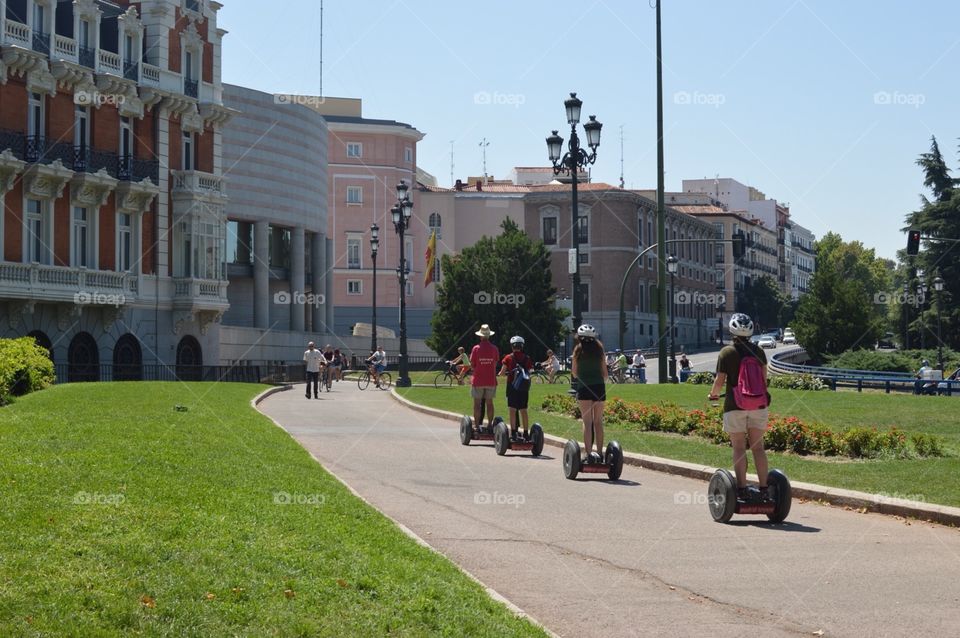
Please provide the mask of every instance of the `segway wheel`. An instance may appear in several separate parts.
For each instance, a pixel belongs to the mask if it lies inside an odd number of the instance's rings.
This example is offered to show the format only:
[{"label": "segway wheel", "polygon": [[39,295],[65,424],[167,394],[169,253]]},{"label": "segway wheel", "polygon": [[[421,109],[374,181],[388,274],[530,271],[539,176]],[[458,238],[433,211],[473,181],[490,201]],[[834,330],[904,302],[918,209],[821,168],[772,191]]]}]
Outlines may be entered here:
[{"label": "segway wheel", "polygon": [[718,469],[711,478],[708,489],[708,501],[711,514],[715,522],[726,523],[732,518],[736,508],[736,483],[730,472],[723,469]]},{"label": "segway wheel", "polygon": [[610,441],[606,447],[605,454],[605,461],[608,466],[609,464],[608,477],[611,480],[618,480],[622,474],[623,462],[623,453],[618,441]]},{"label": "segway wheel", "polygon": [[787,517],[791,509],[792,493],[790,482],[784,473],[781,470],[775,469],[768,472],[768,485],[770,490],[770,494],[776,504],[774,512],[767,515],[770,521],[776,523],[783,522]]},{"label": "segway wheel", "polygon": [[532,426],[531,433],[531,438],[532,444],[531,452],[533,456],[541,456],[544,446],[544,433],[540,424],[536,423]]},{"label": "segway wheel", "polygon": [[564,446],[563,461],[563,471],[566,478],[571,480],[575,479],[580,470],[581,456],[580,446],[576,440],[569,439]]},{"label": "segway wheel", "polygon": [[502,420],[494,425],[494,434],[495,450],[498,455],[503,456],[510,448],[510,435],[509,430],[505,423]]},{"label": "segway wheel", "polygon": [[466,415],[461,418],[460,425],[460,440],[462,445],[469,445],[472,439],[473,427],[472,417]]},{"label": "segway wheel", "polygon": [[[498,424],[505,423],[504,419],[500,416],[495,416],[492,423],[490,427],[490,432],[495,434]],[[482,422],[478,425],[482,428],[483,426]]]}]

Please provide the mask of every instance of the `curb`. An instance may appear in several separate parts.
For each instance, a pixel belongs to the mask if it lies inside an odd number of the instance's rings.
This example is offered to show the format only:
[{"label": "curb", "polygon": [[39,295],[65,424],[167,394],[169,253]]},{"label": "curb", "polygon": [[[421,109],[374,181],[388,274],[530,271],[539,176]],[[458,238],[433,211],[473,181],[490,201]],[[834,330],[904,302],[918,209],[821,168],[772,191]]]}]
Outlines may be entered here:
[{"label": "curb", "polygon": [[559,638],[559,635],[548,629],[545,625],[512,602],[494,589],[488,586],[473,574],[452,559],[433,547],[424,539],[409,528],[381,510],[371,503],[338,475],[323,465],[319,459],[312,453],[308,451],[278,422],[268,415],[260,411],[258,407],[261,402],[274,394],[292,389],[293,385],[286,385],[268,389],[258,395],[251,400],[252,407],[290,437],[298,445],[306,451],[314,461],[350,492],[355,497],[385,518],[397,527],[406,535],[419,545],[447,561],[468,578],[480,586],[489,597],[502,604],[517,617],[525,620],[540,629],[552,638]]},{"label": "curb", "polygon": [[[960,508],[926,503],[891,497],[883,494],[873,494],[801,482],[791,482],[792,493],[795,497],[892,516],[909,517],[931,522],[960,527]],[[709,481],[717,468],[654,456],[624,452],[624,464],[660,472]],[[448,420],[459,422],[463,415],[416,404],[396,393],[395,389],[391,389],[391,396],[404,406],[418,412]],[[544,434],[545,444],[562,449],[566,440],[549,434]],[[755,480],[756,475],[749,475]]]}]

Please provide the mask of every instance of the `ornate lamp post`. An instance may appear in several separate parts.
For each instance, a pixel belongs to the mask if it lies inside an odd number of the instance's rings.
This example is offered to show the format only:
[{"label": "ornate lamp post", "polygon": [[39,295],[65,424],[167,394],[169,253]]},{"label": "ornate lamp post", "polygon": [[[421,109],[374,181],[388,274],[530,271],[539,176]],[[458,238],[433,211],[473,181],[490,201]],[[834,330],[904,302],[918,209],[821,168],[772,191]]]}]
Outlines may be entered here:
[{"label": "ornate lamp post", "polygon": [[549,158],[552,162],[554,174],[571,174],[572,194],[571,224],[573,261],[570,265],[573,278],[572,288],[573,310],[572,323],[574,332],[582,323],[581,307],[580,272],[578,189],[578,172],[596,161],[596,151],[599,145],[602,125],[593,115],[589,116],[589,121],[583,125],[590,153],[581,148],[577,128],[581,115],[582,101],[576,97],[576,93],[570,93],[570,98],[564,101],[567,121],[571,128],[567,154],[561,156],[564,139],[554,129],[551,136],[546,139]]},{"label": "ornate lamp post", "polygon": [[670,277],[670,300],[669,304],[670,318],[670,350],[669,369],[668,374],[670,383],[678,383],[675,352],[675,292],[674,288],[675,278],[678,268],[678,259],[673,255],[669,255],[666,261],[666,267]]},{"label": "ornate lamp post", "polygon": [[924,315],[923,307],[927,291],[926,283],[918,282],[916,293],[917,291],[918,309],[918,319],[920,320],[920,324],[919,328],[920,332],[921,350],[925,350],[925,341],[926,323]]},{"label": "ornate lamp post", "polygon": [[909,324],[910,324],[909,301],[910,289],[909,284],[905,283],[903,287],[903,301],[902,305],[904,313],[904,350],[910,350],[910,329]]},{"label": "ornate lamp post", "polygon": [[371,239],[370,237],[371,256],[373,267],[372,292],[372,322],[371,345],[371,350],[376,352],[377,340],[377,265],[376,261],[379,247],[379,227],[375,222],[370,228]]},{"label": "ornate lamp post", "polygon": [[941,373],[945,373],[942,347],[941,318],[942,294],[944,287],[944,281],[938,274],[933,281],[933,286],[937,295],[937,311],[938,329],[937,333],[938,349],[938,363]]},{"label": "ornate lamp post", "polygon": [[396,188],[397,202],[390,210],[391,218],[400,241],[400,260],[398,270],[400,289],[400,340],[399,369],[396,387],[409,387],[411,383],[408,372],[406,329],[406,281],[409,270],[406,265],[405,250],[405,232],[409,227],[414,203],[409,198],[409,188],[402,179]]}]

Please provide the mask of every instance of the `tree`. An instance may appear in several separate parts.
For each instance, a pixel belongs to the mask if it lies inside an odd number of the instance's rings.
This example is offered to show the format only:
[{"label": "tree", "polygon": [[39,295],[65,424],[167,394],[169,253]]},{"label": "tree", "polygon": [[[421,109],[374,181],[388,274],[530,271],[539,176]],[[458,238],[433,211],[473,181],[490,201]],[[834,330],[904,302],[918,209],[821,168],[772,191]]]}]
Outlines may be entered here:
[{"label": "tree", "polygon": [[501,226],[502,232],[497,238],[483,237],[475,245],[466,248],[458,255],[444,255],[441,259],[442,280],[437,290],[437,308],[432,319],[432,333],[426,340],[427,345],[444,358],[450,358],[459,345],[469,349],[478,340],[474,334],[481,324],[488,324],[496,333],[492,340],[502,352],[509,351],[509,338],[514,335],[523,336],[526,342],[526,352],[540,361],[548,348],[554,348],[562,340],[564,311],[556,307],[554,299],[557,290],[553,287],[550,269],[550,255],[541,240],[533,241],[511,220],[507,218]]},{"label": "tree", "polygon": [[781,312],[786,300],[774,280],[768,276],[756,278],[747,284],[736,300],[737,309],[749,315],[760,328],[760,330],[768,330],[780,325],[779,320]]}]

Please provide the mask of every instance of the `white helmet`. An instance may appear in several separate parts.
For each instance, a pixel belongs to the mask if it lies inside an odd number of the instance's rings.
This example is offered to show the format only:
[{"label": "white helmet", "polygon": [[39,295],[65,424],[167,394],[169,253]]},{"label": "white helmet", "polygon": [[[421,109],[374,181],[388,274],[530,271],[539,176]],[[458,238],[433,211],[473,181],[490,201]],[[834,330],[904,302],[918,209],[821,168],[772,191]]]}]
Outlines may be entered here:
[{"label": "white helmet", "polygon": [[732,335],[742,337],[750,337],[754,332],[754,325],[752,320],[748,315],[741,313],[736,313],[731,316],[729,323],[729,331]]},{"label": "white helmet", "polygon": [[583,324],[578,328],[577,333],[578,338],[597,338],[597,331],[592,325],[588,324]]},{"label": "white helmet", "polygon": [[524,340],[521,336],[517,335],[510,338],[510,345],[512,346],[518,344],[522,346],[526,343],[525,342]]}]

